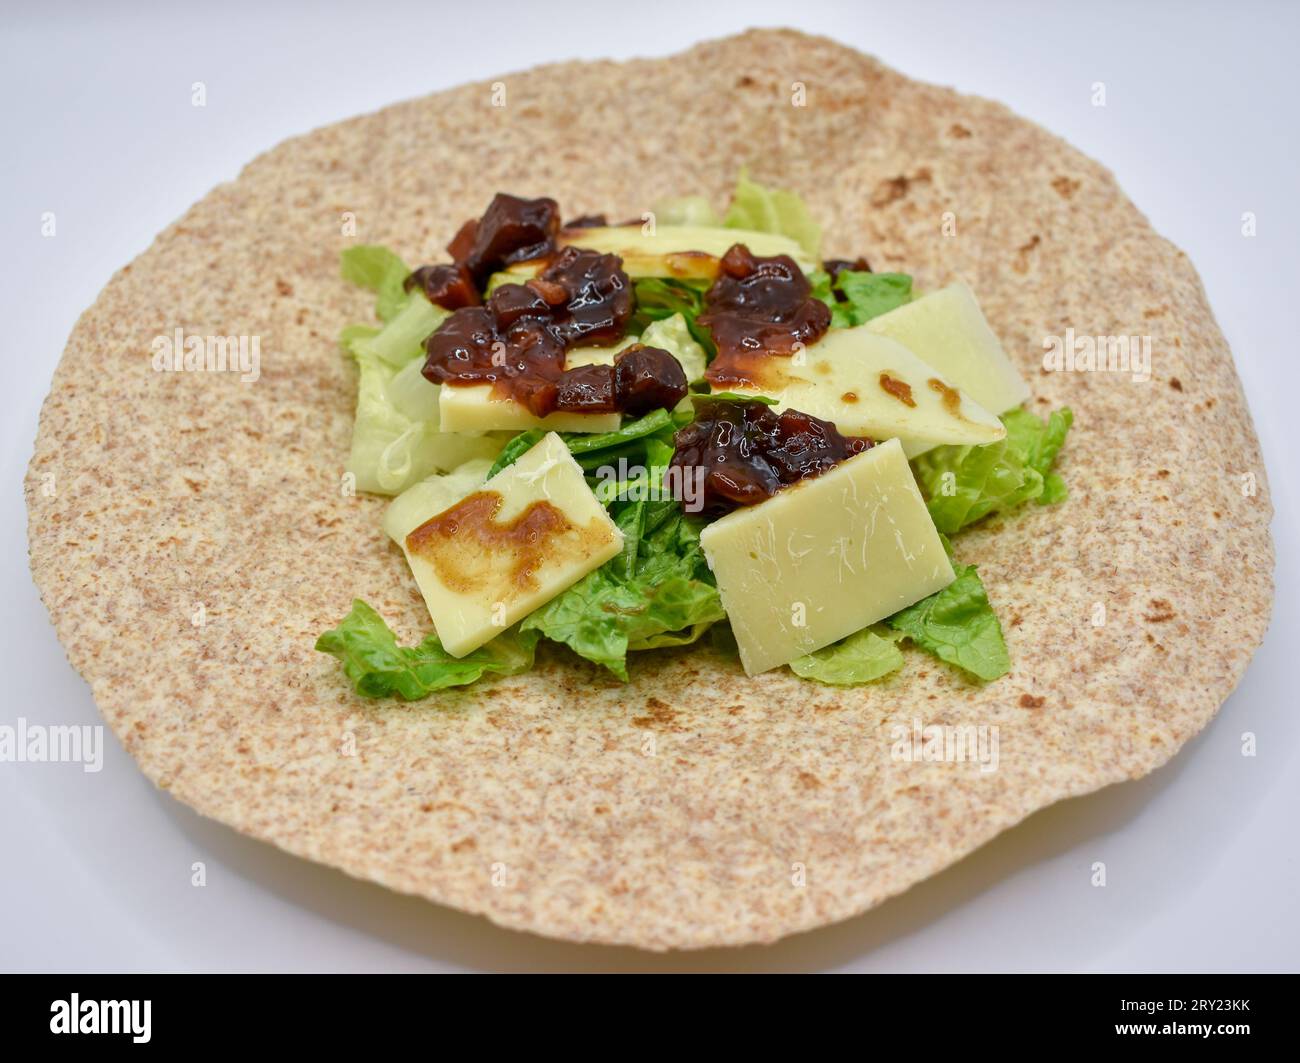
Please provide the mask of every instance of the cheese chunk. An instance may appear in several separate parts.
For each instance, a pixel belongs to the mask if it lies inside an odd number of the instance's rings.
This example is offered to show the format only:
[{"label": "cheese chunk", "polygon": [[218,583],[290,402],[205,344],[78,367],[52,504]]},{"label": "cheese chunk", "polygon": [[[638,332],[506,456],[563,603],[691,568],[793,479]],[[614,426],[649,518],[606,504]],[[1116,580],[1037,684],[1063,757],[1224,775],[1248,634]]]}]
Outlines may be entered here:
[{"label": "cheese chunk", "polygon": [[[805,273],[818,269],[797,241],[780,234],[717,226],[659,225],[649,234],[640,223],[632,225],[563,230],[559,235],[559,243],[600,252],[617,254],[622,260],[623,268],[632,279],[653,277],[689,279],[714,279],[717,275],[721,258],[733,244],[744,244],[757,256],[790,255]],[[539,271],[540,263],[526,260],[507,267],[509,272],[529,277]]]},{"label": "cheese chunk", "polygon": [[[459,658],[484,644],[620,552],[624,538],[584,480],[582,471],[558,435],[550,433],[512,464],[453,504],[430,513],[404,536],[401,544],[445,650]],[[413,515],[406,511],[394,516],[394,522],[408,523]],[[445,499],[435,496],[433,504],[440,506]]]},{"label": "cheese chunk", "polygon": [[737,509],[705,528],[700,539],[734,633],[745,672],[750,676],[787,663],[881,620],[950,584],[955,575],[898,440],[891,440],[851,458],[818,477],[800,481],[756,505]]},{"label": "cheese chunk", "polygon": [[998,415],[1018,406],[1029,396],[1029,389],[988,324],[971,290],[963,283],[957,282],[870,320],[864,328],[899,341],[982,407]]},{"label": "cheese chunk", "polygon": [[[601,433],[618,430],[623,417],[617,412],[606,414],[555,412],[539,419],[523,405],[512,398],[494,396],[492,384],[467,386],[442,385],[439,397],[439,424],[444,432],[481,432],[507,430],[516,432],[537,428],[555,431]],[[566,370],[592,364],[612,364],[617,353],[637,342],[636,337],[626,337],[618,343],[607,347],[586,346],[577,347],[568,352],[565,363]]]},{"label": "cheese chunk", "polygon": [[844,434],[865,435],[876,441],[899,437],[909,450],[941,444],[983,445],[1005,437],[1005,430],[998,418],[958,389],[901,343],[861,327],[832,330],[798,356],[768,356],[757,366],[752,382],[724,387],[741,394],[749,390],[778,399],[778,409],[791,408],[830,421]]},{"label": "cheese chunk", "polygon": [[445,474],[432,476],[413,485],[394,499],[387,507],[382,522],[383,529],[394,542],[402,546],[407,535],[431,516],[447,509],[484,483],[495,459],[480,458],[467,461]]}]

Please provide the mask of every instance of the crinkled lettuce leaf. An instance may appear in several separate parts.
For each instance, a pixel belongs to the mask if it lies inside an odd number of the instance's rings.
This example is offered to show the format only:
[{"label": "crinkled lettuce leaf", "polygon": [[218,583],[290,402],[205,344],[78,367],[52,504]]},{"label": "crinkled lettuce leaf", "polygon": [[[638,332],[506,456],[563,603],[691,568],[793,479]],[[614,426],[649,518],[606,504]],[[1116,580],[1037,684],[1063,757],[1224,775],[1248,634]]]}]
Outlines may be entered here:
[{"label": "crinkled lettuce leaf", "polygon": [[946,587],[888,618],[885,623],[927,652],[983,681],[990,681],[1010,672],[1010,661],[1000,625],[975,566],[956,565],[956,580]]},{"label": "crinkled lettuce leaf", "polygon": [[786,190],[769,188],[751,179],[746,169],[742,168],[723,224],[728,227],[780,234],[794,239],[814,261],[820,260],[821,229],[809,212],[807,206],[797,194]]},{"label": "crinkled lettuce leaf", "polygon": [[520,628],[568,645],[575,653],[606,668],[625,681],[628,677],[626,658],[628,651],[691,643],[725,615],[699,544],[700,520],[682,514],[673,500],[615,502],[610,514],[634,546],[590,574],[523,620]]},{"label": "crinkled lettuce leaf", "polygon": [[502,432],[479,435],[439,432],[437,414],[438,386],[421,377],[417,362],[397,371],[373,353],[358,349],[354,353],[360,372],[355,420],[347,470],[354,476],[357,490],[393,496],[436,472],[450,470],[474,458],[495,458],[506,440]]},{"label": "crinkled lettuce leaf", "polygon": [[640,344],[668,351],[681,365],[688,382],[702,380],[707,366],[708,355],[703,345],[696,340],[684,315],[678,312],[669,316],[650,322],[643,331],[639,339]]},{"label": "crinkled lettuce leaf", "polygon": [[354,245],[341,252],[341,275],[346,280],[376,293],[376,317],[386,322],[392,319],[408,300],[408,293],[403,290],[404,281],[412,271],[395,252],[381,245]]},{"label": "crinkled lettuce leaf", "polygon": [[710,359],[717,353],[709,330],[697,322],[697,318],[704,310],[704,295],[709,286],[709,282],[691,282],[674,279],[646,278],[634,282],[636,309],[632,322],[633,330],[643,332],[654,322],[680,314],[692,337]]},{"label": "crinkled lettuce leaf", "polygon": [[843,301],[836,300],[830,303],[832,311],[832,328],[847,328],[859,326],[910,301],[912,297],[912,279],[910,275],[898,273],[879,273],[845,270],[838,275],[834,288],[845,296]]},{"label": "crinkled lettuce leaf", "polygon": [[337,627],[320,635],[314,648],[337,659],[359,695],[371,698],[395,696],[408,701],[419,700],[440,689],[469,684],[486,675],[513,675],[530,669],[539,635],[510,628],[483,646],[458,659],[445,651],[434,633],[415,646],[399,646],[395,636],[380,615],[364,601],[354,600],[350,611]]},{"label": "crinkled lettuce leaf", "polygon": [[1065,483],[1052,468],[1074,418],[1068,407],[1052,412],[1045,423],[1028,410],[1014,409],[1001,417],[1008,433],[1002,441],[981,446],[940,446],[912,460],[913,469],[938,531],[950,535],[996,511],[1005,512],[1031,499],[1046,505],[1063,501],[1067,494]]},{"label": "crinkled lettuce leaf", "polygon": [[800,677],[831,685],[848,686],[870,683],[891,674],[903,666],[904,658],[896,643],[903,635],[878,625],[860,630],[835,643],[792,661],[789,667]]},{"label": "crinkled lettuce leaf", "polygon": [[704,227],[717,227],[722,225],[722,221],[707,198],[701,195],[689,195],[662,199],[654,203],[652,210],[655,216],[656,224],[662,225]]}]

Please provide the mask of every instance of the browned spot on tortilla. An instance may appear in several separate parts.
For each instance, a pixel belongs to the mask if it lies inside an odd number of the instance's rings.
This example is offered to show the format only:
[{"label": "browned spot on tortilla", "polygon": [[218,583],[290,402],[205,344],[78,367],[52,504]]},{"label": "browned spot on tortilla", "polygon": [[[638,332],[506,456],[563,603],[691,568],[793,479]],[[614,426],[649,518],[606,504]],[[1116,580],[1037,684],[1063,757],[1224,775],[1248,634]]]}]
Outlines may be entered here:
[{"label": "browned spot on tortilla", "polygon": [[450,848],[452,852],[458,853],[465,851],[472,851],[476,849],[476,841],[472,837],[462,839],[452,844]]},{"label": "browned spot on tortilla", "polygon": [[755,79],[747,75],[742,75],[736,82],[737,87],[745,88],[754,86],[756,83]]},{"label": "browned spot on tortilla", "polygon": [[819,789],[821,786],[821,782],[815,774],[801,770],[798,774],[798,779],[800,786],[804,789]]},{"label": "browned spot on tortilla", "polygon": [[854,392],[850,391],[844,393],[841,397],[842,401],[848,404],[853,404],[859,402],[859,396]]},{"label": "browned spot on tortilla", "polygon": [[287,297],[293,295],[294,290],[292,285],[282,279],[277,279],[275,283],[277,292],[280,296]]},{"label": "browned spot on tortilla", "polygon": [[197,493],[201,492],[202,484],[184,476],[184,481],[193,492]]},{"label": "browned spot on tortilla", "polygon": [[1143,312],[1144,319],[1151,319],[1162,316],[1168,313],[1169,308],[1165,305],[1161,305],[1153,308],[1146,308]]},{"label": "browned spot on tortilla", "polygon": [[942,404],[947,412],[956,417],[961,417],[961,396],[959,392],[938,378],[930,378],[927,383],[930,388],[941,396]]},{"label": "browned spot on tortilla", "polygon": [[505,500],[497,491],[477,491],[414,529],[406,538],[407,551],[431,564],[442,584],[458,594],[493,592],[508,599],[537,587],[536,573],[546,563],[560,563],[585,557],[610,541],[611,531],[597,520],[582,529],[572,523],[557,507],[545,500],[534,501],[509,522],[498,522],[496,518]]},{"label": "browned spot on tortilla", "polygon": [[1070,199],[1079,188],[1081,183],[1079,180],[1070,178],[1062,175],[1057,177],[1052,180],[1051,184],[1055,191],[1064,199]]},{"label": "browned spot on tortilla", "polygon": [[683,730],[675,724],[678,715],[677,711],[661,699],[652,696],[647,699],[645,708],[647,715],[635,717],[631,720],[632,725],[639,728],[675,731]]},{"label": "browned spot on tortilla", "polygon": [[879,383],[883,390],[909,407],[915,408],[916,404],[909,384],[892,376],[887,372],[881,372],[879,376]]},{"label": "browned spot on tortilla", "polygon": [[1178,377],[1172,377],[1169,381],[1169,386],[1174,390],[1182,392],[1184,387]]},{"label": "browned spot on tortilla", "polygon": [[957,122],[950,126],[949,132],[952,137],[960,139],[965,139],[972,136],[971,130]]},{"label": "browned spot on tortilla", "polygon": [[1167,622],[1175,617],[1175,613],[1169,601],[1164,599],[1152,599],[1149,604],[1149,612],[1143,616],[1147,622],[1156,623]]},{"label": "browned spot on tortilla", "polygon": [[1161,478],[1162,479],[1167,478],[1170,474],[1170,470],[1166,469],[1159,469],[1156,474],[1157,478]]},{"label": "browned spot on tortilla", "polygon": [[882,181],[877,187],[870,200],[872,207],[881,208],[902,199],[908,195],[911,185],[915,183],[928,182],[932,179],[931,171],[927,168],[920,168],[910,177],[902,174]]},{"label": "browned spot on tortilla", "polygon": [[1019,702],[1020,707],[1032,709],[1042,708],[1046,701],[1045,697],[1033,695],[1027,693],[1020,695]]},{"label": "browned spot on tortilla", "polygon": [[1030,263],[1030,255],[1041,245],[1041,237],[1035,233],[1028,242],[1018,248],[1012,269],[1021,274],[1028,272]]}]

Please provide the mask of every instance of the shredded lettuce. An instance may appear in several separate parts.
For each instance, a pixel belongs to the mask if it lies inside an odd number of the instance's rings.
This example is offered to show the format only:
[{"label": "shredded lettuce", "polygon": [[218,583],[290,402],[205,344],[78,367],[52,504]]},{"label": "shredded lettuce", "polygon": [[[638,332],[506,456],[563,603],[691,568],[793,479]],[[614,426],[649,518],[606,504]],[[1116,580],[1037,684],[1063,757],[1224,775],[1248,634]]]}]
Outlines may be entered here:
[{"label": "shredded lettuce", "polygon": [[679,312],[666,317],[650,322],[639,337],[639,342],[645,346],[656,347],[668,352],[681,364],[688,382],[700,381],[704,376],[708,358],[705,348],[693,336],[689,323],[683,314]]},{"label": "shredded lettuce", "polygon": [[412,271],[398,255],[386,247],[378,245],[355,245],[344,250],[341,255],[341,275],[347,281],[377,293],[376,316],[386,322],[392,319],[410,298],[403,288],[404,281]]},{"label": "shredded lettuce", "polygon": [[703,350],[709,359],[717,352],[709,330],[697,322],[697,318],[704,310],[704,295],[709,286],[708,282],[690,282],[673,279],[648,278],[634,282],[636,309],[632,324],[634,330],[643,332],[654,322],[680,314],[695,341]]},{"label": "shredded lettuce", "polygon": [[730,205],[723,222],[726,227],[781,234],[794,239],[814,261],[820,260],[821,228],[812,217],[802,199],[794,193],[784,190],[768,188],[751,179],[746,169],[741,169]]},{"label": "shredded lettuce", "polygon": [[846,270],[839,274],[834,287],[845,296],[845,300],[832,303],[832,327],[846,328],[859,326],[910,301],[912,294],[912,279],[909,275],[897,273],[876,273]]},{"label": "shredded lettuce", "polygon": [[568,645],[577,654],[604,667],[627,681],[627,651],[669,645],[682,645],[695,640],[725,615],[699,542],[700,520],[682,515],[673,500],[644,501],[616,503],[611,512],[617,524],[636,546],[630,559],[626,550],[524,619],[520,628]]},{"label": "shredded lettuce", "polygon": [[922,649],[984,681],[996,679],[1010,671],[1010,661],[1000,624],[974,565],[956,565],[956,580],[945,588],[888,618],[886,623]]},{"label": "shredded lettuce", "polygon": [[873,682],[900,669],[905,661],[895,642],[903,636],[879,625],[860,630],[835,643],[790,662],[790,668],[800,677],[831,685],[848,686]]},{"label": "shredded lettuce", "polygon": [[495,458],[506,439],[503,433],[489,433],[479,436],[462,433],[445,433],[438,430],[437,411],[438,387],[408,369],[397,371],[373,354],[358,350],[355,355],[360,372],[355,422],[347,470],[354,475],[357,490],[393,496],[434,473],[449,470],[474,458]]},{"label": "shredded lettuce", "polygon": [[373,354],[395,368],[400,368],[413,361],[421,361],[425,351],[424,343],[449,315],[448,311],[429,302],[421,292],[411,294],[405,303],[376,335],[358,338],[350,344],[353,351]]},{"label": "shredded lettuce", "polygon": [[510,629],[460,659],[445,652],[435,633],[429,635],[416,646],[400,647],[393,632],[374,609],[361,600],[354,600],[350,613],[335,628],[320,635],[314,648],[337,659],[359,695],[371,698],[396,696],[409,701],[421,699],[436,691],[471,683],[487,674],[512,675],[531,669],[538,634]]},{"label": "shredded lettuce", "polygon": [[652,210],[655,216],[656,224],[663,225],[705,227],[717,227],[722,225],[722,221],[706,197],[699,195],[690,195],[661,199],[653,205]]},{"label": "shredded lettuce", "polygon": [[981,446],[941,446],[913,459],[913,469],[938,531],[950,535],[994,512],[1005,512],[1031,499],[1045,505],[1062,501],[1068,495],[1064,481],[1051,469],[1074,417],[1068,407],[1053,412],[1045,423],[1028,410],[1015,409],[1001,417],[1008,433],[1002,441]]}]

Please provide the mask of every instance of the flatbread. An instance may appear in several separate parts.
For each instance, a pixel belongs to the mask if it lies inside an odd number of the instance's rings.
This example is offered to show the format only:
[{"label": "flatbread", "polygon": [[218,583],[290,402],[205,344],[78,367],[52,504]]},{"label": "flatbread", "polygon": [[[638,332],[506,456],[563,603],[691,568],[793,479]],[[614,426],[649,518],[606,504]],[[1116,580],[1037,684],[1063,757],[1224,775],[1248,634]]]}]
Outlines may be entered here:
[{"label": "flatbread", "polygon": [[[115,277],[74,329],[43,410],[28,482],[31,567],[60,639],[112,728],[152,781],[198,811],[293,853],[511,926],[559,938],[669,949],[768,941],[857,914],[937,872],[1042,806],[1155,770],[1206,724],[1238,681],[1267,626],[1272,594],[1271,506],[1259,449],[1230,353],[1188,258],[1154,232],[1104,168],[1001,105],[912,81],[831,40],[766,29],[703,44],[671,59],[558,64],[504,77],[505,107],[487,81],[404,103],[284,142],[207,196]],[[461,220],[479,214],[495,190],[558,197],[568,217],[599,210],[635,217],[662,195],[705,192],[720,205],[742,163],[760,180],[799,191],[825,226],[827,256],[868,255],[874,268],[908,270],[923,290],[965,278],[1032,386],[1035,411],[1069,403],[1077,417],[1061,465],[1072,495],[961,536],[958,557],[978,563],[1006,631],[1014,672],[981,688],[917,652],[893,681],[847,691],[800,681],[785,669],[752,679],[706,646],[636,658],[628,685],[554,647],[534,671],[409,704],[360,700],[312,641],[364,597],[409,641],[430,627],[413,579],[378,524],[384,501],[341,490],[355,398],[356,374],[335,344],[341,325],[369,319],[371,297],[338,279],[338,251],[354,241],[390,244],[412,262],[435,260]],[[181,327],[187,334],[260,337],[260,379],[242,384],[235,373],[154,372],[152,339]],[[1045,335],[1150,335],[1153,377],[1041,370]],[[896,729],[921,725],[997,727],[999,767],[895,759]]]}]

